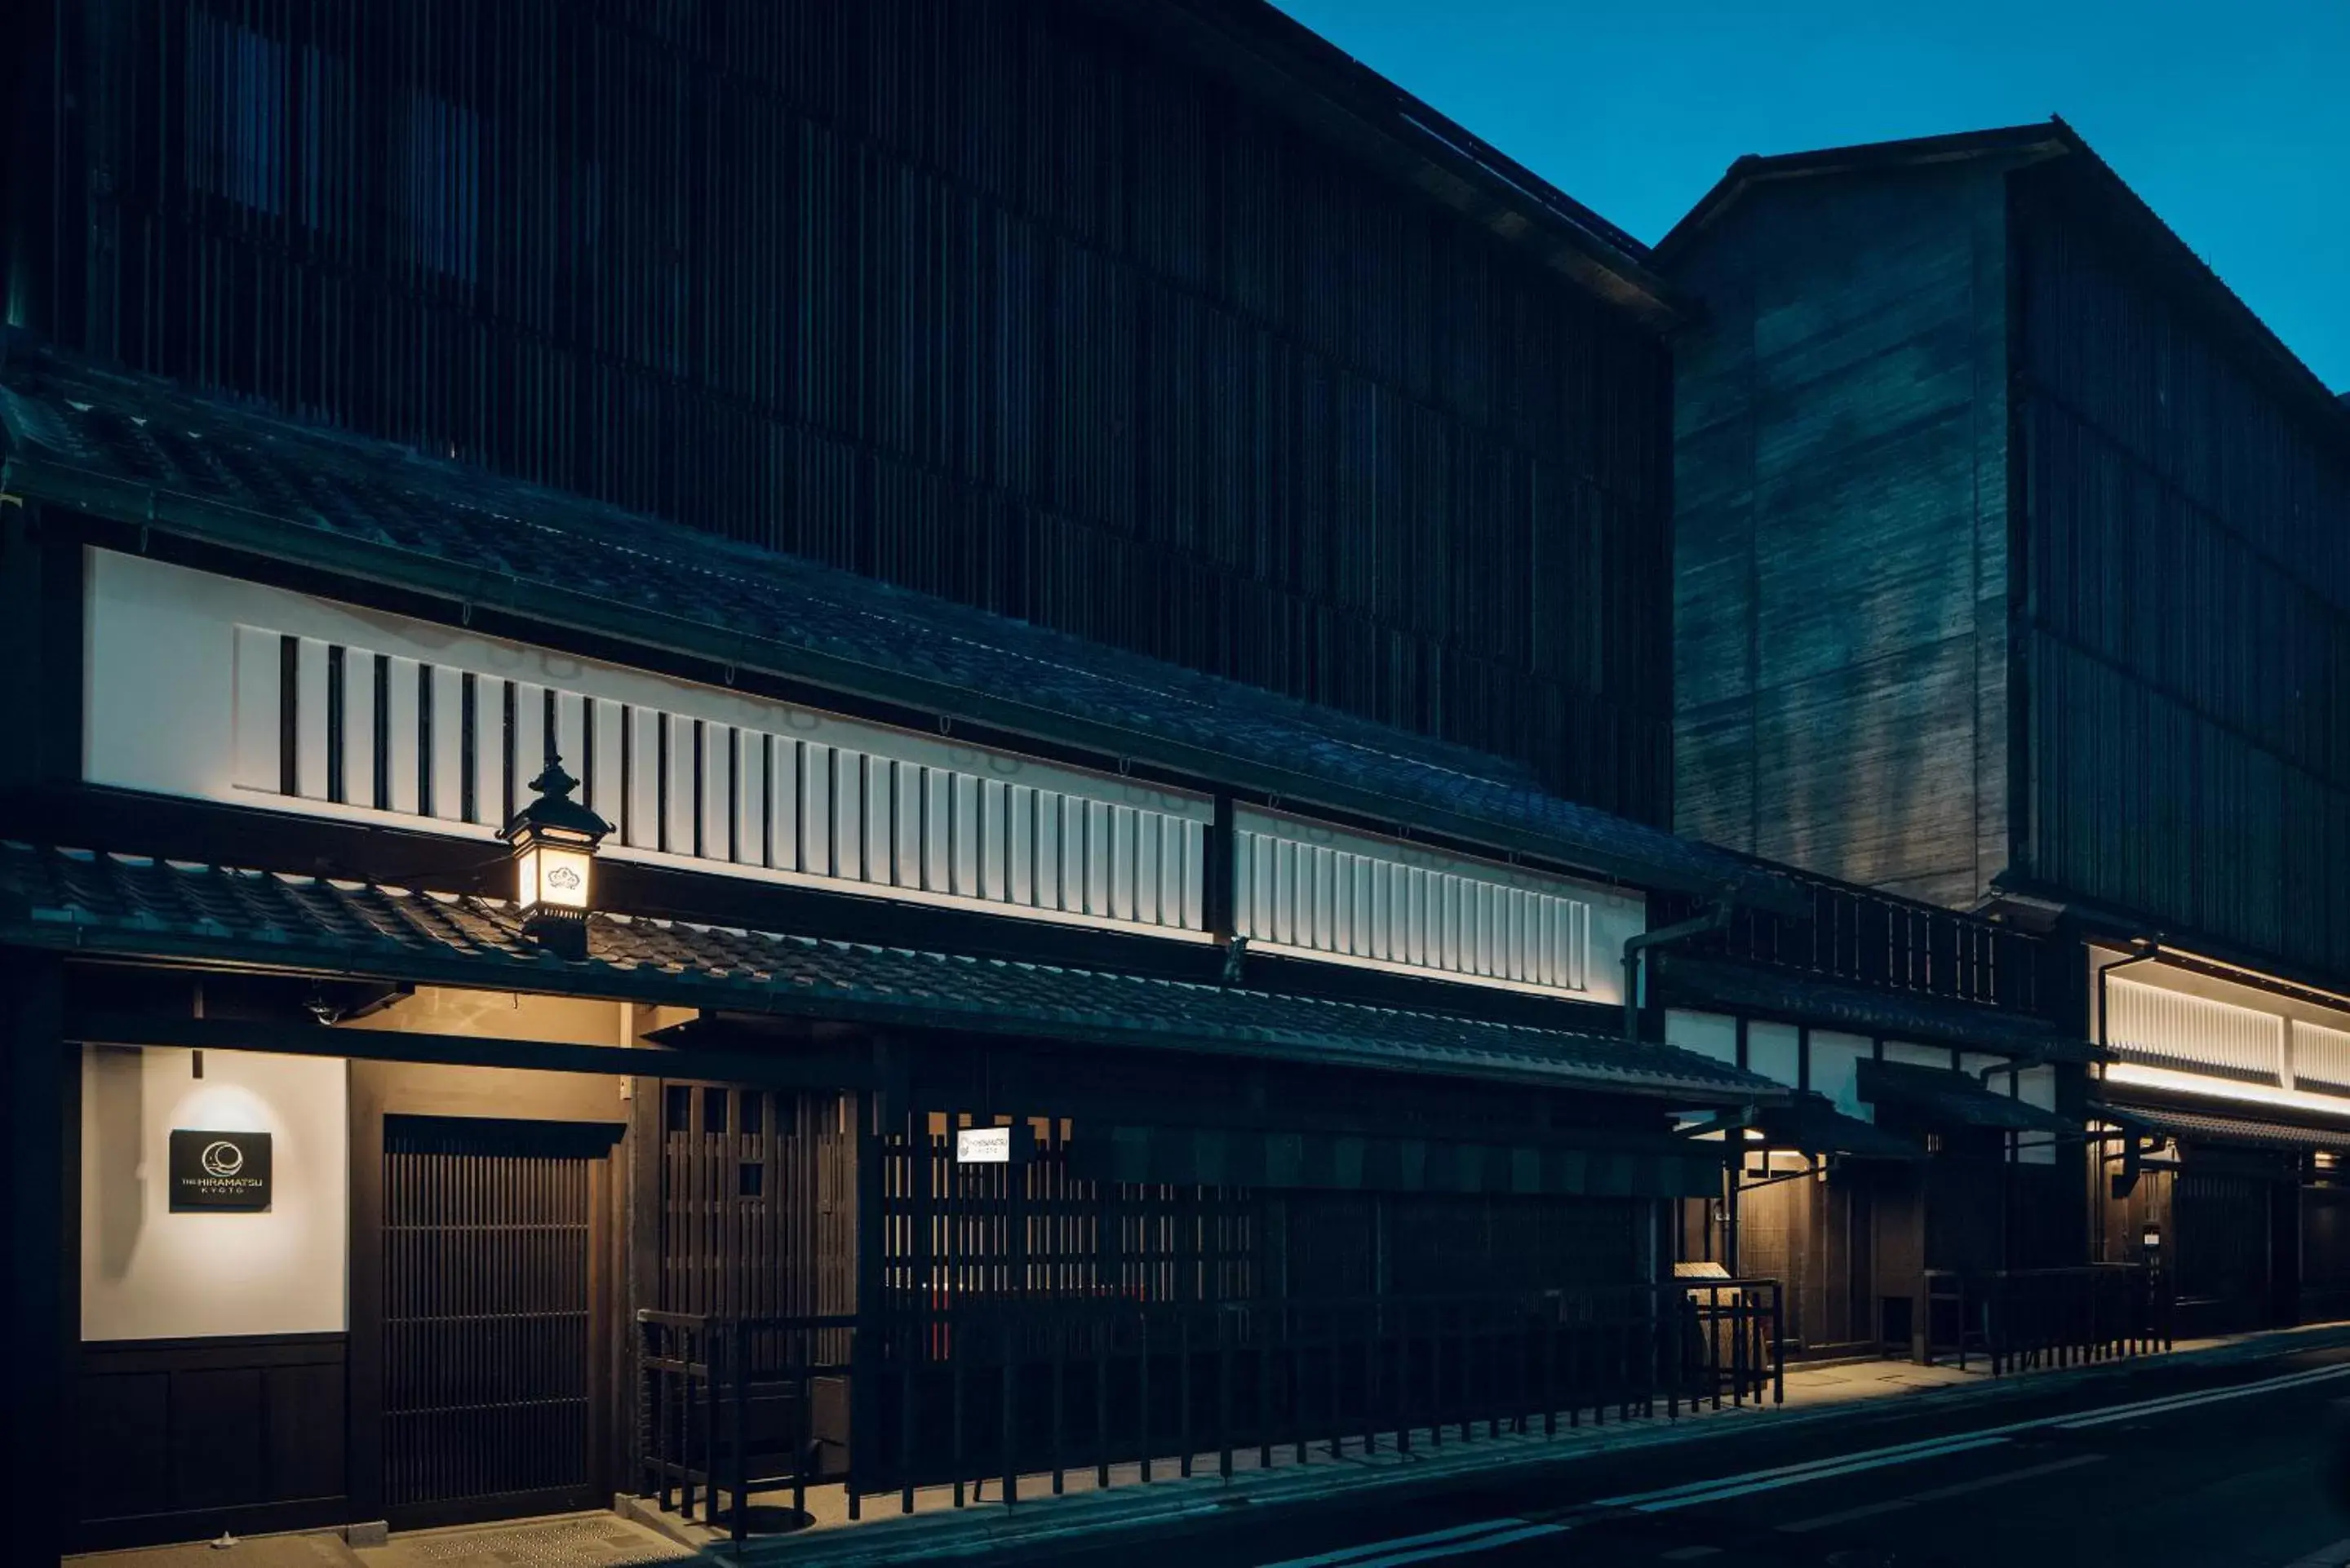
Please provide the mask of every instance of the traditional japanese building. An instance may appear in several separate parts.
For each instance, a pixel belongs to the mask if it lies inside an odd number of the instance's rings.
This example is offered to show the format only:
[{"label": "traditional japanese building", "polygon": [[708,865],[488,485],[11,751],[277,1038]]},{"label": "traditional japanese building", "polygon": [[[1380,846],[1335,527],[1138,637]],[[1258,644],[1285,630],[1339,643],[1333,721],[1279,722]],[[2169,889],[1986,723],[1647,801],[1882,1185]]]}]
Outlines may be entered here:
[{"label": "traditional japanese building", "polygon": [[[286,1528],[498,1518],[735,1479],[845,1487],[852,1502],[944,1482],[1318,1442],[1761,1385],[1773,1293],[1743,1286],[1690,1344],[1666,1255],[1678,1204],[1721,1192],[1724,1144],[1688,1136],[1710,1116],[1742,1127],[1792,1096],[1739,1054],[1674,1049],[1627,1014],[1627,960],[1669,900],[1713,924],[1812,905],[1783,876],[1671,834],[1669,295],[1630,239],[1262,5],[1244,3],[312,7],[172,2],[44,8],[18,52],[0,403],[0,876],[13,1458],[53,1496],[19,1552]],[[724,1403],[757,1457],[711,1435]]]},{"label": "traditional japanese building", "polygon": [[[1810,906],[1798,913],[1745,910],[1656,959],[1652,1002],[1663,1009],[1661,1034],[1676,1045],[1783,1085],[1790,1097],[1726,1134],[1742,1144],[1718,1194],[1682,1206],[1675,1252],[1690,1273],[1711,1262],[1732,1276],[1773,1278],[1784,1292],[1783,1349],[1790,1357],[1933,1356],[1960,1350],[2011,1353],[2054,1336],[2085,1334],[2098,1310],[2111,1340],[2150,1323],[2137,1271],[2086,1269],[2077,1163],[2084,1126],[2077,1084],[2097,1051],[2048,1000],[2069,992],[2078,947],[1982,918],[1823,878],[1803,878]],[[1688,912],[1686,900],[1660,899],[1659,919]]]},{"label": "traditional japanese building", "polygon": [[2056,1104],[2099,1120],[2084,1164],[2093,1257],[2160,1260],[2179,1297],[2181,1331],[2340,1314],[2349,1256],[2332,1168],[2350,1141],[2345,987],[2350,979],[2350,413],[2068,126],[2058,123],[1740,161],[1659,246],[1660,265],[1702,309],[1677,358],[1677,824],[1690,835],[2074,944],[2054,1016],[2115,1058],[2089,1074],[2059,1072]]}]

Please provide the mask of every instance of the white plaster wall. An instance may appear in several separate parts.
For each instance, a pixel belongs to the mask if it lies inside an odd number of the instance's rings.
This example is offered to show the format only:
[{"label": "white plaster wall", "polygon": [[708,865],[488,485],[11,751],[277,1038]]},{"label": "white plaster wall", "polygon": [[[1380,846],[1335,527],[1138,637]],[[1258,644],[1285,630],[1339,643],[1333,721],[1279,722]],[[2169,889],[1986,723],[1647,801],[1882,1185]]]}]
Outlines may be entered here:
[{"label": "white plaster wall", "polygon": [[1815,1029],[1809,1033],[1810,1088],[1826,1097],[1841,1114],[1873,1123],[1875,1106],[1860,1100],[1857,1094],[1857,1063],[1875,1054],[1875,1043],[1868,1037]]},{"label": "white plaster wall", "polygon": [[[343,1061],[213,1050],[204,1053],[204,1077],[196,1079],[188,1050],[86,1048],[83,1060],[81,1328],[84,1340],[341,1332],[348,1327],[348,1128],[347,1065]],[[262,1213],[169,1211],[168,1134],[177,1127],[272,1134],[273,1207]]]},{"label": "white plaster wall", "polygon": [[1747,1028],[1747,1070],[1789,1087],[1801,1086],[1801,1034],[1794,1025],[1750,1020]]},{"label": "white plaster wall", "polygon": [[[2056,1075],[2054,1067],[2045,1064],[2023,1069],[2015,1075],[2016,1095],[2022,1101],[2043,1110],[2054,1112],[2056,1106]],[[2025,1164],[2054,1165],[2057,1157],[2054,1142],[2044,1135],[2025,1135],[2016,1154],[2018,1160]]]},{"label": "white plaster wall", "polygon": [[1666,1043],[1730,1065],[1737,1064],[1737,1021],[1733,1016],[1678,1009],[1667,1009],[1665,1016]]},{"label": "white plaster wall", "polygon": [[1236,816],[1235,929],[1255,947],[1308,958],[1409,971],[1438,971],[1452,979],[1545,992],[1574,992],[1591,1001],[1619,1006],[1623,1000],[1621,963],[1625,942],[1646,929],[1647,899],[1627,890],[1483,859],[1456,856],[1287,814],[1244,806]]},{"label": "white plaster wall", "polygon": [[1943,1070],[1951,1070],[1955,1065],[1957,1054],[1948,1046],[1921,1044],[1887,1040],[1883,1045],[1883,1059],[1888,1062],[1933,1067]]}]

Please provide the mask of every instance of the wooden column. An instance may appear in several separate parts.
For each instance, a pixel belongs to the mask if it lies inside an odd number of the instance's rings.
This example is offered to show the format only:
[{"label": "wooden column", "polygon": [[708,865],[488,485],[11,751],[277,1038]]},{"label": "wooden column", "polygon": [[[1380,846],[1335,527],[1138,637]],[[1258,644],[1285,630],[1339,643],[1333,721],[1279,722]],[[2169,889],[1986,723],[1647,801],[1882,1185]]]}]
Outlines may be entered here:
[{"label": "wooden column", "polygon": [[1236,919],[1234,893],[1237,855],[1237,834],[1234,800],[1228,793],[1215,796],[1213,820],[1204,839],[1202,872],[1202,912],[1205,930],[1219,942],[1228,946],[1234,933]]},{"label": "wooden column", "polygon": [[62,1039],[62,961],[53,954],[0,950],[0,1095],[8,1147],[5,1232],[6,1288],[5,1431],[13,1478],[32,1501],[10,1525],[9,1562],[45,1565],[58,1563],[80,1506],[77,1436],[70,1425],[79,1353],[79,1056]]}]

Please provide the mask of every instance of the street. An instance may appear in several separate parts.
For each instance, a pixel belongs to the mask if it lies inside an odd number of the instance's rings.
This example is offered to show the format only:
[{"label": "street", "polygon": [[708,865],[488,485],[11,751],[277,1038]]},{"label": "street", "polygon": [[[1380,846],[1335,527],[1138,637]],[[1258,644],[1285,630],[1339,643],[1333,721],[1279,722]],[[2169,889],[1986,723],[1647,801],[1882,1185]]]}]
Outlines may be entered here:
[{"label": "street", "polygon": [[1701,1563],[1712,1567],[1953,1568],[1983,1563],[2199,1568],[2337,1568],[2350,1561],[2350,1521],[2326,1490],[2334,1399],[2350,1396],[2350,1351],[2332,1349],[2223,1368],[2152,1369],[2040,1396],[1835,1424],[1829,1431],[1754,1432],[1673,1450],[1588,1459],[1527,1479],[1383,1507],[1354,1503],[1266,1522],[1238,1520],[1206,1535],[1088,1550],[1056,1560],[1097,1568],[1177,1562],[1206,1568],[1399,1568],[1409,1563],[1617,1565]]}]

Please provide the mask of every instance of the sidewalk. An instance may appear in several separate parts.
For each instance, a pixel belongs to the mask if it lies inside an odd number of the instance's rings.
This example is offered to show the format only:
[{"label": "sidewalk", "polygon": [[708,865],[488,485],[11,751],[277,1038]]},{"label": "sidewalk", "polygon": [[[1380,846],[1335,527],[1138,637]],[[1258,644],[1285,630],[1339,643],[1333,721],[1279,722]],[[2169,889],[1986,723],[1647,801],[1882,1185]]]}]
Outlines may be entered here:
[{"label": "sidewalk", "polygon": [[[1874,1360],[1788,1369],[1783,1406],[1729,1407],[1563,1428],[1555,1437],[1506,1433],[1432,1446],[1421,1434],[1408,1455],[1386,1444],[1367,1454],[1354,1441],[1335,1459],[1325,1443],[1312,1444],[1302,1466],[1284,1449],[1267,1469],[1236,1452],[1233,1477],[1219,1479],[1212,1455],[1195,1462],[1191,1478],[1179,1478],[1175,1460],[1158,1460],[1146,1485],[1131,1465],[1114,1468],[1111,1488],[1097,1490],[1091,1470],[1066,1474],[1063,1497],[1051,1496],[1049,1476],[1022,1478],[1020,1502],[1006,1509],[994,1482],[958,1510],[947,1487],[918,1490],[915,1513],[900,1514],[896,1497],[866,1497],[862,1522],[849,1524],[838,1487],[809,1490],[810,1526],[792,1533],[752,1538],[743,1563],[860,1568],[921,1556],[961,1556],[1126,1530],[1169,1532],[1242,1508],[1258,1510],[1332,1501],[1375,1487],[1382,1502],[1480,1477],[1757,1429],[1806,1427],[1883,1410],[1889,1400],[1918,1399],[1939,1407],[2015,1397],[2147,1368],[2239,1362],[2350,1344],[2350,1322],[2179,1343],[2171,1353],[1991,1377],[1981,1358],[1968,1368]],[[98,1568],[628,1568],[668,1563],[733,1563],[733,1548],[719,1533],[656,1511],[650,1500],[620,1497],[614,1512],[396,1535],[385,1545],[351,1548],[333,1534],[254,1538],[227,1552],[189,1545],[68,1559]],[[788,1494],[760,1494],[757,1505],[779,1512],[790,1507]]]}]

